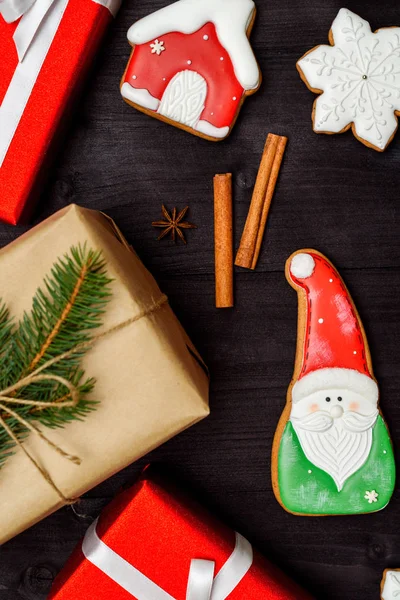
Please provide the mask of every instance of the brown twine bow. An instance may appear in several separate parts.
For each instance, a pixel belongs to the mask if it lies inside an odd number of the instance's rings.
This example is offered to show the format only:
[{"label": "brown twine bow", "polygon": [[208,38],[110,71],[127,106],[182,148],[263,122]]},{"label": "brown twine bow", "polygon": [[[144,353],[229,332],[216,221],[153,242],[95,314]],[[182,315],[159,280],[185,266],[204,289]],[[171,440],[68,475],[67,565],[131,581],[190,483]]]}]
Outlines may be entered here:
[{"label": "brown twine bow", "polygon": [[[93,337],[89,341],[78,344],[69,350],[49,360],[31,373],[0,392],[0,410],[14,418],[31,432],[37,435],[51,448],[63,457],[77,465],[81,464],[80,458],[66,452],[56,444],[51,441],[37,426],[26,420],[4,403],[34,407],[39,410],[43,410],[54,407],[59,409],[77,406],[80,400],[78,388],[66,379],[54,374],[42,374],[43,371],[49,369],[55,364],[82,350],[91,346],[97,341],[130,325],[155,312],[168,302],[168,298],[164,295],[150,307],[133,317]],[[49,402],[21,399],[12,395],[26,386],[42,381],[54,381],[60,383],[69,390],[70,400]],[[17,446],[24,452],[27,457],[65,504],[74,504],[77,500],[65,496],[55,483],[49,472],[33,457],[14,433],[2,416],[0,414],[0,425]]]}]

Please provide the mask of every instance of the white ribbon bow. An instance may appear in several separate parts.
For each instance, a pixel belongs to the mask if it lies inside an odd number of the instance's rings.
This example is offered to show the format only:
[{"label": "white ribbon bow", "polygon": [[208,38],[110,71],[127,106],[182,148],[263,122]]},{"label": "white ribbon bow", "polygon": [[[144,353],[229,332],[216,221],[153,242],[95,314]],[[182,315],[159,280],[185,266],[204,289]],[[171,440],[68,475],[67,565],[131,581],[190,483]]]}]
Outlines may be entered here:
[{"label": "white ribbon bow", "polygon": [[34,39],[40,28],[43,21],[53,7],[55,8],[57,3],[60,4],[59,0],[3,0],[0,4],[0,12],[7,23],[14,22],[23,16],[15,32],[13,37],[17,51],[19,61],[22,62]]},{"label": "white ribbon bow", "polygon": [[[69,0],[0,0],[0,13],[7,23],[13,23],[21,17],[13,36],[18,56],[19,63],[0,107],[0,167],[1,167],[35,84],[45,59],[56,34]],[[96,3],[102,5],[115,15],[120,5],[122,0],[90,0]]]},{"label": "white ribbon bow", "polygon": [[[6,22],[10,23],[14,22],[24,15],[26,18],[18,26],[13,37],[17,50],[19,61],[22,61],[42,23],[44,19],[52,7],[59,0],[0,0],[0,13]],[[93,1],[106,7],[115,15],[120,5],[122,0],[93,0]]]},{"label": "white ribbon bow", "polygon": [[4,19],[7,23],[11,23],[15,21],[19,18],[34,4],[35,0],[0,0],[0,13]]},{"label": "white ribbon bow", "polygon": [[[234,551],[214,579],[215,562],[207,560],[193,559],[191,563],[186,594],[186,600],[225,600],[234,590],[250,569],[253,561],[253,553],[251,544],[236,532],[236,542]],[[97,519],[88,530],[82,544],[82,550],[85,557],[98,568],[125,590],[138,600],[175,600],[174,598],[123,558],[106,545],[98,536],[96,531]]]}]

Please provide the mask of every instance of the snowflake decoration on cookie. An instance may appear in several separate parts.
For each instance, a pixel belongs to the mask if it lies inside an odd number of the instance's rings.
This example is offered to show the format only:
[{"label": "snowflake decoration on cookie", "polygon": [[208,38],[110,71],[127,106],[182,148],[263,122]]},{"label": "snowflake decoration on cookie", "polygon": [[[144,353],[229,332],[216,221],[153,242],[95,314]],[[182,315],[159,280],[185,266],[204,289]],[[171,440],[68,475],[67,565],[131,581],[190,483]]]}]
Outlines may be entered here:
[{"label": "snowflake decoration on cookie", "polygon": [[395,588],[393,591],[393,597],[399,597],[400,595],[400,577],[396,574],[393,572],[390,573],[391,577],[391,581],[393,586],[395,586]]},{"label": "snowflake decoration on cookie", "polygon": [[379,494],[374,490],[370,491],[366,491],[364,498],[364,499],[368,500],[369,505],[370,504],[375,503],[379,500],[378,499]]},{"label": "snowflake decoration on cookie", "polygon": [[150,45],[152,54],[157,54],[157,56],[160,56],[162,52],[166,50],[165,46],[163,41],[156,39],[153,44],[152,42]]},{"label": "snowflake decoration on cookie", "polygon": [[390,600],[400,597],[400,573],[398,569],[394,570],[385,570],[384,575],[382,582],[382,592],[381,596],[382,600]]},{"label": "snowflake decoration on cookie", "polygon": [[330,34],[331,46],[321,45],[311,50],[298,61],[297,67],[303,79],[311,90],[322,95],[315,102],[313,117],[314,129],[317,133],[340,133],[352,127],[355,135],[362,143],[382,152],[393,138],[398,125],[396,116],[400,115],[400,27],[386,28],[373,33],[368,22],[346,9],[341,9],[334,22]]}]

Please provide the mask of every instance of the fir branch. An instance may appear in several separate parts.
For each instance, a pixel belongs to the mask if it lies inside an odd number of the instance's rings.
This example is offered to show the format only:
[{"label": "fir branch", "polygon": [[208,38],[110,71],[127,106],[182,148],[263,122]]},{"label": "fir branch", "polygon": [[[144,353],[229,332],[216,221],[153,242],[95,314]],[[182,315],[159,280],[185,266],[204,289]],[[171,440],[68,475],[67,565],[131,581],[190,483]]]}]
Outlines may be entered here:
[{"label": "fir branch", "polygon": [[[102,317],[111,296],[110,283],[101,253],[90,250],[85,245],[71,248],[70,252],[53,264],[50,275],[44,278],[44,289],[39,288],[34,296],[30,313],[25,313],[17,326],[13,323],[5,306],[0,305],[0,386],[2,390],[20,381],[51,360],[77,347],[77,351],[57,362],[42,372],[58,376],[72,384],[79,392],[79,403],[75,406],[50,406],[44,409],[29,405],[11,404],[4,400],[0,401],[10,412],[3,411],[0,416],[18,440],[23,441],[30,431],[23,422],[32,423],[36,421],[50,428],[61,427],[73,420],[82,420],[90,411],[95,409],[96,403],[90,396],[95,383],[92,378],[86,378],[80,363],[89,346],[81,347],[91,341],[94,330],[102,324]],[[20,400],[40,401],[61,405],[70,397],[70,391],[63,384],[50,379],[45,381],[33,381],[13,394]],[[0,427],[0,466],[12,452],[15,445],[5,427]]]},{"label": "fir branch", "polygon": [[71,294],[61,315],[50,332],[42,347],[38,353],[34,358],[28,368],[28,373],[33,372],[36,366],[45,355],[55,338],[59,334],[60,329],[67,319],[69,314],[77,299],[80,289],[81,289],[89,268],[90,268],[90,261],[84,262],[81,267],[75,286]]}]

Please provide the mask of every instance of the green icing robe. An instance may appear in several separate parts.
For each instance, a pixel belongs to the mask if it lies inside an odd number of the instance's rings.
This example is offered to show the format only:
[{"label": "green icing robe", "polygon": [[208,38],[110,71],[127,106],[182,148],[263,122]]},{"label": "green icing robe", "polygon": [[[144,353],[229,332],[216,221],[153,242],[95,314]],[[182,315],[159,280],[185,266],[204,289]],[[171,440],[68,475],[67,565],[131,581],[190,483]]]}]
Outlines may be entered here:
[{"label": "green icing robe", "polygon": [[[342,491],[338,492],[336,485],[332,477],[309,461],[302,450],[298,437],[290,421],[286,425],[280,444],[278,460],[278,479],[281,502],[289,512],[313,515],[357,514],[377,511],[384,508],[389,502],[395,488],[395,465],[392,446],[388,431],[382,417],[379,416],[373,430],[373,440],[371,450],[367,460],[361,468],[345,481]],[[364,497],[366,493],[374,490],[378,494],[377,501],[370,503]]]}]

